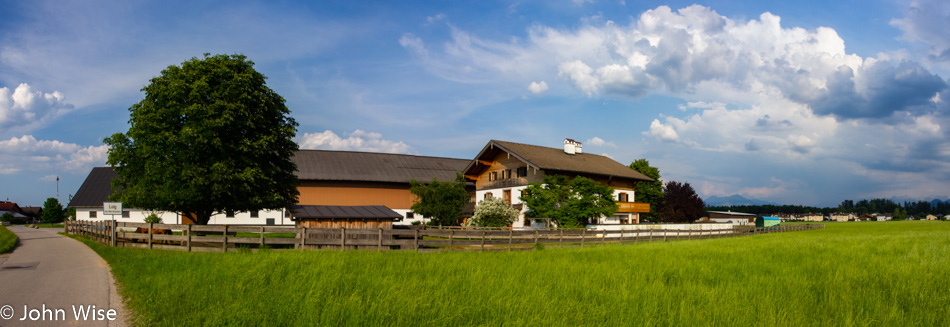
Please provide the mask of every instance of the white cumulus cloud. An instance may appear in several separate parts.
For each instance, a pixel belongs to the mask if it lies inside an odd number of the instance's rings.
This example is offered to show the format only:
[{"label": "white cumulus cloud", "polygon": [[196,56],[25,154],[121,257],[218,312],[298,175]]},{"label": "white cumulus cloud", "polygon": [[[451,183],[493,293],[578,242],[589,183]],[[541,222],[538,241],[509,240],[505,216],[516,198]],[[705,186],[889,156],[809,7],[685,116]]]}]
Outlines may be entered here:
[{"label": "white cumulus cloud", "polygon": [[544,81],[541,81],[540,83],[532,81],[529,85],[528,87],[529,91],[536,95],[540,95],[547,91],[549,87],[548,88],[548,84]]},{"label": "white cumulus cloud", "polygon": [[401,141],[393,141],[383,139],[381,134],[359,130],[343,135],[347,138],[341,137],[329,130],[319,133],[306,133],[298,139],[298,143],[301,149],[345,150],[353,151],[395,153],[412,154],[413,148]]},{"label": "white cumulus cloud", "polygon": [[83,146],[76,144],[63,142],[56,140],[38,140],[30,134],[0,141],[0,174],[7,174],[28,171],[62,171],[70,173],[79,173],[88,172],[92,167],[105,165],[108,155],[108,145],[92,146]]},{"label": "white cumulus cloud", "polygon": [[57,91],[51,92],[34,91],[31,86],[26,83],[22,83],[12,90],[6,87],[0,87],[0,130],[8,133],[27,131],[36,128],[63,113],[73,109],[72,105],[65,102],[65,98],[63,94]]}]

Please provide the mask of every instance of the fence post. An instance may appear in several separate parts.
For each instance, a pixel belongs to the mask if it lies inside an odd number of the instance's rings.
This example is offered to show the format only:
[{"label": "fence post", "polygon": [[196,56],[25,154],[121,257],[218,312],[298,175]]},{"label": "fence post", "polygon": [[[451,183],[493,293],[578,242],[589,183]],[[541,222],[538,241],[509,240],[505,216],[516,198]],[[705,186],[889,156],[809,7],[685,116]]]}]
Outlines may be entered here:
[{"label": "fence post", "polygon": [[379,228],[378,233],[378,247],[377,249],[379,253],[382,249],[382,239],[383,229],[381,228]]},{"label": "fence post", "polygon": [[535,243],[536,245],[539,241],[539,230],[535,229]]},{"label": "fence post", "polygon": [[307,229],[306,227],[302,227],[302,231],[300,245],[300,249],[304,251],[306,243],[305,242],[308,236]]},{"label": "fence post", "polygon": [[585,242],[586,234],[586,228],[584,229],[582,229],[582,233],[581,248],[583,248]]},{"label": "fence post", "polygon": [[114,247],[116,246],[116,228],[117,224],[115,220],[112,220],[111,236],[111,246]]},{"label": "fence post", "polygon": [[187,251],[190,252],[192,251],[192,226],[193,225],[189,224],[187,226]]},{"label": "fence post", "polygon": [[561,229],[559,229],[559,247],[563,247],[563,230]]},{"label": "fence post", "polygon": [[148,245],[149,249],[152,249],[153,247],[152,242],[153,244],[153,238],[152,233],[153,223],[149,223],[148,232]]},{"label": "fence post", "polygon": [[454,230],[450,229],[449,246],[450,251],[453,246],[454,240],[453,241],[454,235]]},{"label": "fence post", "polygon": [[622,228],[620,231],[620,239],[619,243],[622,244],[623,244],[624,238],[624,231]]},{"label": "fence post", "polygon": [[[670,231],[664,228],[663,231],[663,241],[666,242],[667,242],[667,239],[669,232]],[[677,230],[677,235],[678,237],[679,233]]]},{"label": "fence post", "polygon": [[258,249],[261,250],[263,247],[265,243],[264,234],[265,228],[266,227],[262,226],[260,228],[260,244]]},{"label": "fence post", "polygon": [[483,231],[481,243],[481,251],[484,251],[485,244],[485,240],[487,233],[486,231]]},{"label": "fence post", "polygon": [[341,251],[345,251],[345,239],[346,235],[345,231],[345,227],[341,227]]},{"label": "fence post", "polygon": [[227,245],[228,229],[228,225],[224,225],[223,238],[223,252],[227,252]]},{"label": "fence post", "polygon": [[419,252],[419,230],[417,229],[414,230],[414,235],[415,251],[418,252]]},{"label": "fence post", "polygon": [[607,236],[608,231],[606,230],[604,230],[602,236],[602,246],[605,246],[605,243]]},{"label": "fence post", "polygon": [[512,243],[513,233],[512,229],[509,229],[508,247],[508,251],[511,251],[512,249]]}]

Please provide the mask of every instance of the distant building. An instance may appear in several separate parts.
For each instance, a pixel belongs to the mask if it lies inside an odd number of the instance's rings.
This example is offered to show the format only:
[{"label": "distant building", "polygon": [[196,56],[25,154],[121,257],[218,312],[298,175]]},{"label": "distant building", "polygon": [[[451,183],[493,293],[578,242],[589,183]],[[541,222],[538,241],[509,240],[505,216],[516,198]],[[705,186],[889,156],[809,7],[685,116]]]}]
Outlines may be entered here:
[{"label": "distant building", "polygon": [[725,223],[729,223],[735,225],[746,225],[755,222],[756,214],[727,211],[708,211],[709,219],[714,222]]}]

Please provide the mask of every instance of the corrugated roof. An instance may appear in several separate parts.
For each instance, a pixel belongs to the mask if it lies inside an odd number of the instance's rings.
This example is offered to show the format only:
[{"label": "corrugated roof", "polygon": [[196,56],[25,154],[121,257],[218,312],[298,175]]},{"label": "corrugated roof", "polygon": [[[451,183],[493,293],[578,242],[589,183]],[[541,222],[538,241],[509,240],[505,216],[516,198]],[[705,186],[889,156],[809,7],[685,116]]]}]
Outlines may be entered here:
[{"label": "corrugated roof", "polygon": [[344,151],[312,150],[301,150],[296,153],[293,159],[298,169],[297,177],[301,180],[334,180],[357,181],[392,182],[407,183],[413,179],[422,182],[430,182],[433,178],[443,181],[454,181],[457,173],[462,172],[471,160],[461,159],[394,154]]},{"label": "corrugated roof", "polygon": [[[586,153],[576,154],[567,154],[562,149],[495,140],[491,140],[478,156],[481,157],[489,148],[497,147],[505,151],[536,168],[546,170],[556,170],[627,178],[646,181],[654,180],[606,156]],[[477,161],[473,161],[466,167],[467,171],[477,165]]]},{"label": "corrugated roof", "polygon": [[336,206],[314,205],[293,205],[289,207],[291,214],[294,219],[398,219],[403,217],[386,206]]},{"label": "corrugated roof", "polygon": [[109,196],[112,194],[111,181],[117,177],[117,173],[110,167],[94,167],[69,203],[67,207],[102,207],[103,203],[107,201]]}]

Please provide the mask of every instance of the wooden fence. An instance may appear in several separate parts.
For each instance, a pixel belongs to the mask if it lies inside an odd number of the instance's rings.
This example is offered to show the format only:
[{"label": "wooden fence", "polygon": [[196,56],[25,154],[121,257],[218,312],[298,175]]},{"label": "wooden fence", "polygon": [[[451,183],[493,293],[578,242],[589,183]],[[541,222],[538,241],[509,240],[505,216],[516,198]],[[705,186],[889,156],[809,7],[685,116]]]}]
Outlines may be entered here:
[{"label": "wooden fence", "polygon": [[518,230],[446,228],[420,229],[332,229],[273,226],[183,225],[115,222],[111,220],[96,221],[66,221],[65,233],[87,236],[102,243],[120,247],[141,247],[189,251],[234,251],[240,249],[255,251],[263,248],[276,249],[362,249],[382,251],[395,250],[435,251],[452,250],[483,251],[505,251],[534,249],[536,245],[564,247],[580,247],[613,243],[627,243],[719,238],[758,234],[819,229],[825,228],[823,224],[811,224],[765,227],[730,226],[726,225],[718,229],[686,230],[654,225],[658,228],[631,230],[557,229]]}]

